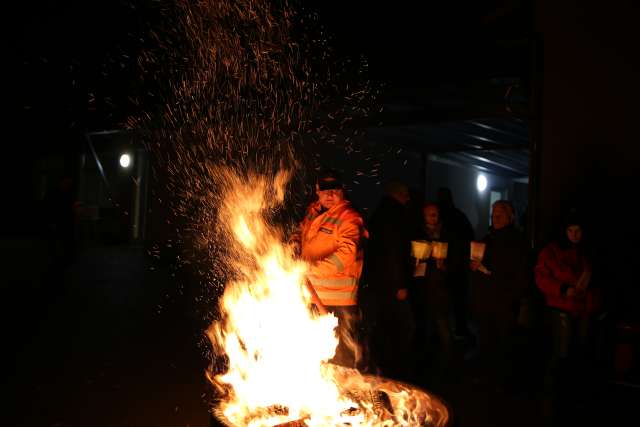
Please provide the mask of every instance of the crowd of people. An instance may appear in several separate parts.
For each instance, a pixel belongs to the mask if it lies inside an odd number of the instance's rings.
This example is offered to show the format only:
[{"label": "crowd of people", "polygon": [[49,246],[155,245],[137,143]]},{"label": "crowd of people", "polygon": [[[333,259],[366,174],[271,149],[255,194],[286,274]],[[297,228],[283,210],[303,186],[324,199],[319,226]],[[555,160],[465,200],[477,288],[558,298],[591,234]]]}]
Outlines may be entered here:
[{"label": "crowd of people", "polygon": [[455,207],[450,189],[439,189],[436,200],[416,206],[406,185],[399,182],[387,182],[381,203],[366,223],[346,199],[340,176],[331,170],[319,175],[316,185],[317,201],[311,204],[294,240],[299,245],[301,257],[311,264],[308,280],[318,306],[338,316],[340,344],[333,362],[389,377],[412,382],[430,381],[429,372],[440,374],[470,372],[475,381],[503,389],[532,385],[522,379],[536,370],[525,355],[533,350],[543,356],[538,366],[543,389],[557,390],[558,379],[581,369],[583,373],[589,357],[596,357],[594,339],[598,320],[604,313],[601,284],[593,272],[593,256],[585,244],[586,231],[583,219],[574,211],[567,213],[557,238],[535,253],[517,222],[513,205],[507,200],[496,201],[491,208],[491,223],[485,235],[476,240],[472,226],[464,213]]}]

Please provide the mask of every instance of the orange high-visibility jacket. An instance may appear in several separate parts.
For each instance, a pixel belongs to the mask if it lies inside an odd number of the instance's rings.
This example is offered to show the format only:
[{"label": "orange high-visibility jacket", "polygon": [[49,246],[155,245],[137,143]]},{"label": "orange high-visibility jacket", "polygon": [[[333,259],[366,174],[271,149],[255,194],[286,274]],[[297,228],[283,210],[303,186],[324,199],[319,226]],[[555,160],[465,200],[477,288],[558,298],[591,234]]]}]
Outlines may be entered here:
[{"label": "orange high-visibility jacket", "polygon": [[329,306],[349,306],[357,304],[357,296],[358,282],[362,271],[363,261],[362,241],[367,235],[362,218],[358,212],[353,209],[348,201],[343,200],[327,211],[320,213],[321,207],[319,203],[314,203],[308,208],[306,217],[301,224],[301,250],[302,258],[310,263],[310,269],[307,277],[323,304]]}]

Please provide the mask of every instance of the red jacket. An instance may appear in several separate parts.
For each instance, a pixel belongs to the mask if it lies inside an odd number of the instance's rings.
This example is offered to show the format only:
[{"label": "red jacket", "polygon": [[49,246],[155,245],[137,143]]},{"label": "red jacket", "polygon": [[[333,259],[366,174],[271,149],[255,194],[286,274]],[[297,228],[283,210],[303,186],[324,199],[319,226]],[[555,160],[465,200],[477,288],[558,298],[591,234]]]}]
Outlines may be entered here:
[{"label": "red jacket", "polygon": [[575,287],[582,273],[591,270],[591,266],[580,250],[574,247],[564,248],[555,242],[546,246],[539,255],[535,270],[535,278],[537,286],[544,294],[548,306],[568,312],[575,315],[595,312],[599,307],[600,303],[598,290],[591,285],[588,287],[584,298],[567,297],[566,290],[571,287]]},{"label": "red jacket", "polygon": [[351,206],[349,202],[345,200],[325,212],[321,212],[319,203],[315,203],[310,206],[306,216],[301,225],[301,240],[302,258],[310,263],[308,278],[315,291],[323,304],[329,306],[348,306],[357,304],[358,282],[362,271],[363,259],[362,242],[367,235],[362,218]]}]

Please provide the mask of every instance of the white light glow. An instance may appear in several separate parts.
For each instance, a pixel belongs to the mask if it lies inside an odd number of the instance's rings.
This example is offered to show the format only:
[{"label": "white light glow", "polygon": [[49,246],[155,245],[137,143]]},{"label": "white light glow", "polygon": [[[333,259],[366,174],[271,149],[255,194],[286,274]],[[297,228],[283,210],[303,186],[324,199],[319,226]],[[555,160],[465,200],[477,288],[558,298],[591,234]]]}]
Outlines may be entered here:
[{"label": "white light glow", "polygon": [[483,192],[487,187],[487,179],[484,175],[480,174],[477,178],[477,188],[479,192]]},{"label": "white light glow", "polygon": [[129,167],[131,163],[131,159],[130,155],[126,154],[122,154],[120,157],[119,162],[121,167],[126,168],[128,168]]}]

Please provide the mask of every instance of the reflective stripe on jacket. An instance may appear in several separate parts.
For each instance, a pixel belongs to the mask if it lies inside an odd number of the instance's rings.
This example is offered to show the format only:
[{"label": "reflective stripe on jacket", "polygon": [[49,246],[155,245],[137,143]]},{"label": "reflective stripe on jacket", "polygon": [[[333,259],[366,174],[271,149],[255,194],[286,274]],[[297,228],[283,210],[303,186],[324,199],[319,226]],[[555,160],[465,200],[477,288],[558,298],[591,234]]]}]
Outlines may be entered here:
[{"label": "reflective stripe on jacket", "polygon": [[352,208],[349,202],[343,200],[327,211],[320,213],[320,203],[315,203],[310,206],[306,216],[301,225],[301,242],[302,258],[310,263],[308,279],[323,304],[329,306],[345,306],[356,305],[358,284],[362,269],[363,261],[362,240],[367,235],[362,218],[359,213]]}]

